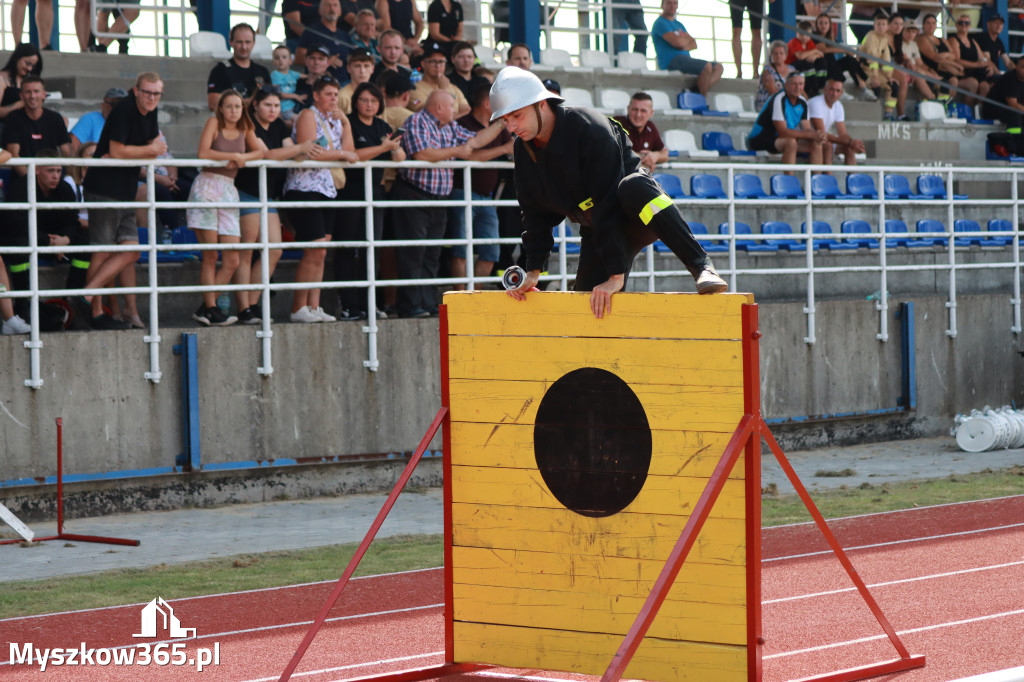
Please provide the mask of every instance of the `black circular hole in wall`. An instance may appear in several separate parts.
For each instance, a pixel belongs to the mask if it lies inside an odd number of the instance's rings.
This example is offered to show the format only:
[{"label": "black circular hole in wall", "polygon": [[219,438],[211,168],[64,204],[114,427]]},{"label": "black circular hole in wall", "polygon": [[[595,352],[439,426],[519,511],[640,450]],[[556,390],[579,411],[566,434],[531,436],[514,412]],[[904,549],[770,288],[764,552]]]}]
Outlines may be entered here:
[{"label": "black circular hole in wall", "polygon": [[540,403],[534,430],[534,449],[538,469],[552,494],[569,510],[588,517],[605,517],[620,512],[633,501],[643,488],[651,462],[652,438],[648,421],[641,402],[626,382],[608,370],[586,367],[565,374],[548,389]]}]

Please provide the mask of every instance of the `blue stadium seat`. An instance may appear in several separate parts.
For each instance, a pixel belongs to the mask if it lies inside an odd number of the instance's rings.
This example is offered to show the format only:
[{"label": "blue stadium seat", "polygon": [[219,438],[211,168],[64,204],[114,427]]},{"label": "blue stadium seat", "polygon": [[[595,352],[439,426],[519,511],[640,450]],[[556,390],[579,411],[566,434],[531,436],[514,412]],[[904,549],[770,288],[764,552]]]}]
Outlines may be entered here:
[{"label": "blue stadium seat", "polygon": [[[918,193],[928,198],[939,199],[946,200],[946,189],[945,182],[940,176],[929,174],[923,174],[918,176],[917,181]],[[953,195],[954,200],[966,200],[968,195]]]},{"label": "blue stadium seat", "polygon": [[654,179],[659,184],[665,193],[672,198],[685,198],[686,195],[683,189],[681,181],[679,177],[675,175],[667,173],[660,173],[652,175]]},{"label": "blue stadium seat", "polygon": [[[736,249],[751,252],[777,252],[780,248],[773,242],[766,243],[752,239],[740,239],[735,239]],[[734,222],[735,235],[749,235],[753,234],[751,228],[748,224],[741,222]],[[727,221],[719,225],[719,234],[730,234],[730,225]]]},{"label": "blue stadium seat", "polygon": [[[846,220],[840,225],[840,233],[851,235],[858,234],[870,234],[872,230],[870,225],[867,221],[861,220]],[[864,247],[874,249],[879,248],[880,245],[878,240],[874,238],[865,238],[847,237],[845,241],[850,244],[854,244],[859,247]]]},{"label": "blue stadium seat", "polygon": [[908,180],[905,176],[897,174],[886,174],[884,180],[885,200],[902,199],[926,199],[931,198],[913,192],[911,188]]},{"label": "blue stadium seat", "polygon": [[727,195],[718,176],[709,174],[697,174],[690,177],[690,181],[691,195],[698,198],[711,199],[726,199]]},{"label": "blue stadium seat", "polygon": [[890,237],[887,235],[910,235],[909,231],[905,222],[901,220],[891,219],[885,220],[885,231],[887,236],[886,243],[889,248],[900,247],[914,248],[915,247],[928,247],[932,246],[931,240],[897,236],[898,237]]},{"label": "blue stadium seat", "polygon": [[756,152],[749,150],[739,150],[735,148],[731,137],[728,133],[721,131],[710,131],[702,134],[702,146],[705,151],[717,151],[720,156],[756,156]]},{"label": "blue stadium seat", "polygon": [[980,119],[975,116],[974,106],[963,103],[956,103],[955,108],[956,106],[955,114],[956,118],[964,119],[969,123],[977,125],[993,125],[995,121],[988,119]]},{"label": "blue stadium seat", "polygon": [[711,110],[705,97],[699,93],[685,90],[677,96],[677,104],[679,109],[690,110],[695,114],[705,116],[728,117],[730,113],[721,111]]},{"label": "blue stadium seat", "polygon": [[[988,221],[987,228],[989,232],[1014,232],[1015,230],[1011,221],[1007,219],[992,219]],[[999,236],[993,236],[989,238],[995,240],[1000,240],[1003,246],[1012,245],[1013,241],[1013,237],[1009,235],[1003,235]]]},{"label": "blue stadium seat", "polygon": [[[575,236],[568,221],[564,222],[566,242],[565,246],[567,254],[576,254],[580,253],[581,244],[577,242],[570,242],[567,240]],[[555,240],[556,240],[552,248],[552,252],[559,252],[560,244],[558,241],[559,227],[557,225],[552,228],[552,234]]]},{"label": "blue stadium seat", "polygon": [[842,193],[834,176],[825,174],[818,174],[811,177],[811,182],[812,198],[817,199],[851,199],[855,197]]},{"label": "blue stadium seat", "polygon": [[[794,235],[793,227],[784,221],[767,221],[762,223],[761,230],[762,234],[783,235]],[[792,238],[786,238],[769,241],[768,244],[774,244],[781,249],[789,251],[806,251],[806,242]]]},{"label": "blue stadium seat", "polygon": [[734,175],[734,197],[737,199],[769,199],[773,198],[764,191],[760,178],[757,175],[744,173],[739,173]]},{"label": "blue stadium seat", "polygon": [[[931,219],[921,219],[916,222],[916,233],[932,233],[945,232],[946,228],[942,221]],[[945,247],[949,244],[946,237],[919,237],[918,239],[929,242],[931,245]]]},{"label": "blue stadium seat", "polygon": [[866,199],[878,199],[878,193],[872,176],[864,173],[852,173],[847,175],[846,182],[846,193],[852,197]]},{"label": "blue stadium seat", "polygon": [[[157,263],[179,263],[193,258],[185,252],[168,252],[164,251],[157,254]],[[139,244],[143,246],[148,245],[148,228],[144,227],[137,227]],[[140,253],[138,263],[146,265],[149,261],[149,251],[144,251]]]},{"label": "blue stadium seat", "polygon": [[771,193],[774,197],[782,199],[801,199],[805,198],[805,194],[798,178],[794,176],[782,174],[776,174],[771,177],[770,182]]},{"label": "blue stadium seat", "polygon": [[978,233],[978,236],[960,237],[954,239],[955,246],[965,246],[974,245],[986,247],[1000,247],[1004,246],[1003,242],[998,239],[990,239],[983,236],[981,227],[977,221],[965,219],[959,219],[954,221],[954,231],[957,233]]},{"label": "blue stadium seat", "polygon": [[[814,244],[815,248],[821,247],[831,250],[858,250],[858,245],[847,243],[835,238],[835,233],[829,223],[822,221],[813,221],[812,228],[814,236]],[[801,231],[806,234],[807,232],[807,224],[805,222],[801,224]],[[819,237],[818,235],[829,235]]]},{"label": "blue stadium seat", "polygon": [[[702,235],[709,235],[708,228],[703,223],[697,222],[688,223],[693,235],[698,238],[699,243],[707,253],[717,253],[728,252],[729,248],[726,243],[719,241],[715,241],[703,240],[699,238]],[[655,246],[657,252],[657,242]]]}]

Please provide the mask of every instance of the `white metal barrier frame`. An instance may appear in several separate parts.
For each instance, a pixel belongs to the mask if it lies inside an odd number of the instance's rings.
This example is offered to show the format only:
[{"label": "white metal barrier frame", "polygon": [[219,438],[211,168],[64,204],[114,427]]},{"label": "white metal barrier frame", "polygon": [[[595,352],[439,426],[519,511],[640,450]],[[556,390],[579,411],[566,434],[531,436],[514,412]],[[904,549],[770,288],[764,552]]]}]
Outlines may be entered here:
[{"label": "white metal barrier frame", "polygon": [[[142,340],[149,345],[150,367],[144,378],[158,384],[162,377],[158,353],[160,341],[159,295],[167,294],[261,290],[262,324],[255,334],[262,340],[261,375],[273,374],[269,292],[314,288],[366,288],[368,319],[362,330],[367,335],[368,349],[364,366],[371,371],[378,370],[376,302],[376,289],[387,286],[464,284],[470,290],[500,281],[495,277],[476,277],[471,266],[465,278],[409,279],[378,279],[375,266],[375,249],[389,247],[466,245],[468,263],[472,263],[476,244],[517,244],[519,239],[475,239],[471,231],[473,206],[516,206],[515,200],[473,200],[470,190],[472,169],[513,167],[509,162],[370,162],[340,165],[355,168],[450,168],[467,170],[463,180],[466,199],[438,201],[362,201],[288,202],[267,200],[266,168],[331,167],[331,163],[257,161],[248,165],[260,168],[260,234],[258,243],[226,244],[158,244],[156,208],[188,208],[189,202],[156,202],[153,167],[167,165],[205,167],[225,165],[221,162],[184,159],[164,160],[61,159],[66,165],[147,167],[147,200],[135,205],[148,210],[148,243],[135,245],[40,246],[37,241],[38,210],[84,208],[82,203],[37,203],[35,182],[29,182],[27,203],[0,203],[0,210],[28,210],[28,247],[0,247],[0,254],[29,254],[29,291],[7,291],[0,298],[30,298],[30,338],[23,343],[30,353],[30,378],[23,383],[30,388],[41,388],[39,306],[40,298],[84,295],[81,289],[39,289],[39,256],[53,254],[138,251],[149,255],[147,285],[126,288],[89,289],[89,295],[140,294],[149,295],[149,328]],[[735,226],[737,207],[766,207],[764,199],[735,199],[732,179],[737,171],[767,170],[776,173],[784,169],[777,164],[672,163],[658,169],[725,173],[727,199],[679,199],[675,203],[683,207],[696,200],[704,207],[722,206],[730,227],[729,234],[700,237],[727,242],[729,249],[726,267],[719,268],[735,291],[738,276],[804,275],[807,279],[806,315],[808,344],[815,343],[815,279],[817,275],[845,272],[879,273],[879,291],[888,292],[888,273],[912,270],[948,270],[948,337],[957,337],[957,272],[984,268],[1013,270],[1011,333],[1021,333],[1020,200],[1016,190],[1022,171],[1012,168],[858,166],[855,170],[875,175],[880,198],[872,200],[821,200],[810,197],[810,177],[822,166],[786,166],[802,176],[805,198],[771,200],[770,206],[803,206],[805,223],[812,226],[815,212],[823,206],[877,208],[878,226],[885,226],[886,206],[914,204],[946,207],[946,231],[910,235],[947,239],[947,263],[927,265],[900,265],[887,262],[886,234],[884,229],[855,236],[879,240],[878,265],[816,266],[813,233],[788,235],[744,234],[739,237],[767,242],[781,238],[807,241],[805,266],[788,268],[738,267]],[[269,242],[267,228],[268,208],[305,208],[318,205],[352,208],[390,208],[408,206],[459,206],[465,210],[465,239],[410,240],[374,240],[372,211],[365,211],[365,239],[355,241],[309,242]],[[261,250],[260,284],[159,286],[157,254],[164,251],[249,250]],[[321,283],[270,283],[268,254],[271,248],[367,248],[367,278],[359,281],[325,281]],[[955,240],[954,222],[957,209],[967,206],[1002,207],[1015,229],[985,234],[1013,238],[1009,258],[1003,263],[957,263]],[[884,199],[885,175],[923,172],[943,176],[949,199],[912,201]],[[1005,199],[952,200],[954,176],[1010,176],[1010,196]],[[557,269],[541,279],[568,291],[570,279],[566,244],[579,243],[579,237],[567,237],[563,224],[556,233]],[[633,270],[634,282],[646,280],[647,291],[657,291],[659,278],[690,276],[682,267],[657,270],[653,248],[644,253],[644,268]],[[878,340],[888,341],[888,299],[884,294],[874,303],[879,313]],[[34,176],[36,166],[53,166],[52,159],[13,159],[9,165],[28,166],[29,178]],[[371,196],[372,172],[364,172],[364,197]],[[124,202],[84,204],[98,208],[125,208]],[[241,203],[210,203],[209,207],[242,207]],[[830,170],[847,172],[851,167],[833,166]]]}]

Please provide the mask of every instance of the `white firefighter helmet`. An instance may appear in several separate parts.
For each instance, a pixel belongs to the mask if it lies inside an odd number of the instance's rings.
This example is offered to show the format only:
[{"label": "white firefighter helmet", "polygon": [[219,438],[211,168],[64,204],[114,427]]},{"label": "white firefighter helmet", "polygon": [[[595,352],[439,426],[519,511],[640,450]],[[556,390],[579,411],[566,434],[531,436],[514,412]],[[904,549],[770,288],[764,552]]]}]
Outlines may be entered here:
[{"label": "white firefighter helmet", "polygon": [[565,100],[561,96],[547,90],[539,78],[530,72],[515,66],[507,66],[499,72],[490,90],[490,98],[492,113],[490,120],[492,122],[517,110],[548,99]]}]

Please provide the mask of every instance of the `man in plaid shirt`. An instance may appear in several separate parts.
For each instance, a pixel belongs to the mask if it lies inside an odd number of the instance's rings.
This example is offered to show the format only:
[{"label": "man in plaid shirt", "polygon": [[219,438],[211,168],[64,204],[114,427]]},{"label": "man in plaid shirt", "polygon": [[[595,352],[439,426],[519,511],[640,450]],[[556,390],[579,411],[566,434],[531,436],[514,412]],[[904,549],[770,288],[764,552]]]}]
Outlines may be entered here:
[{"label": "man in plaid shirt", "polygon": [[[431,92],[423,109],[407,118],[401,143],[409,160],[440,162],[456,159],[472,159],[474,150],[488,145],[502,129],[500,121],[475,134],[454,121],[455,99],[448,91],[436,90]],[[449,199],[453,188],[454,169],[449,168],[402,168],[391,193],[392,200],[428,202]],[[394,237],[399,240],[424,240],[443,239],[446,229],[447,207],[426,204],[418,206],[394,208]],[[397,257],[399,279],[426,279],[437,277],[441,247],[436,246],[399,247]],[[437,312],[437,305],[434,286],[419,285],[400,287],[396,304],[400,317],[426,317]]]}]

